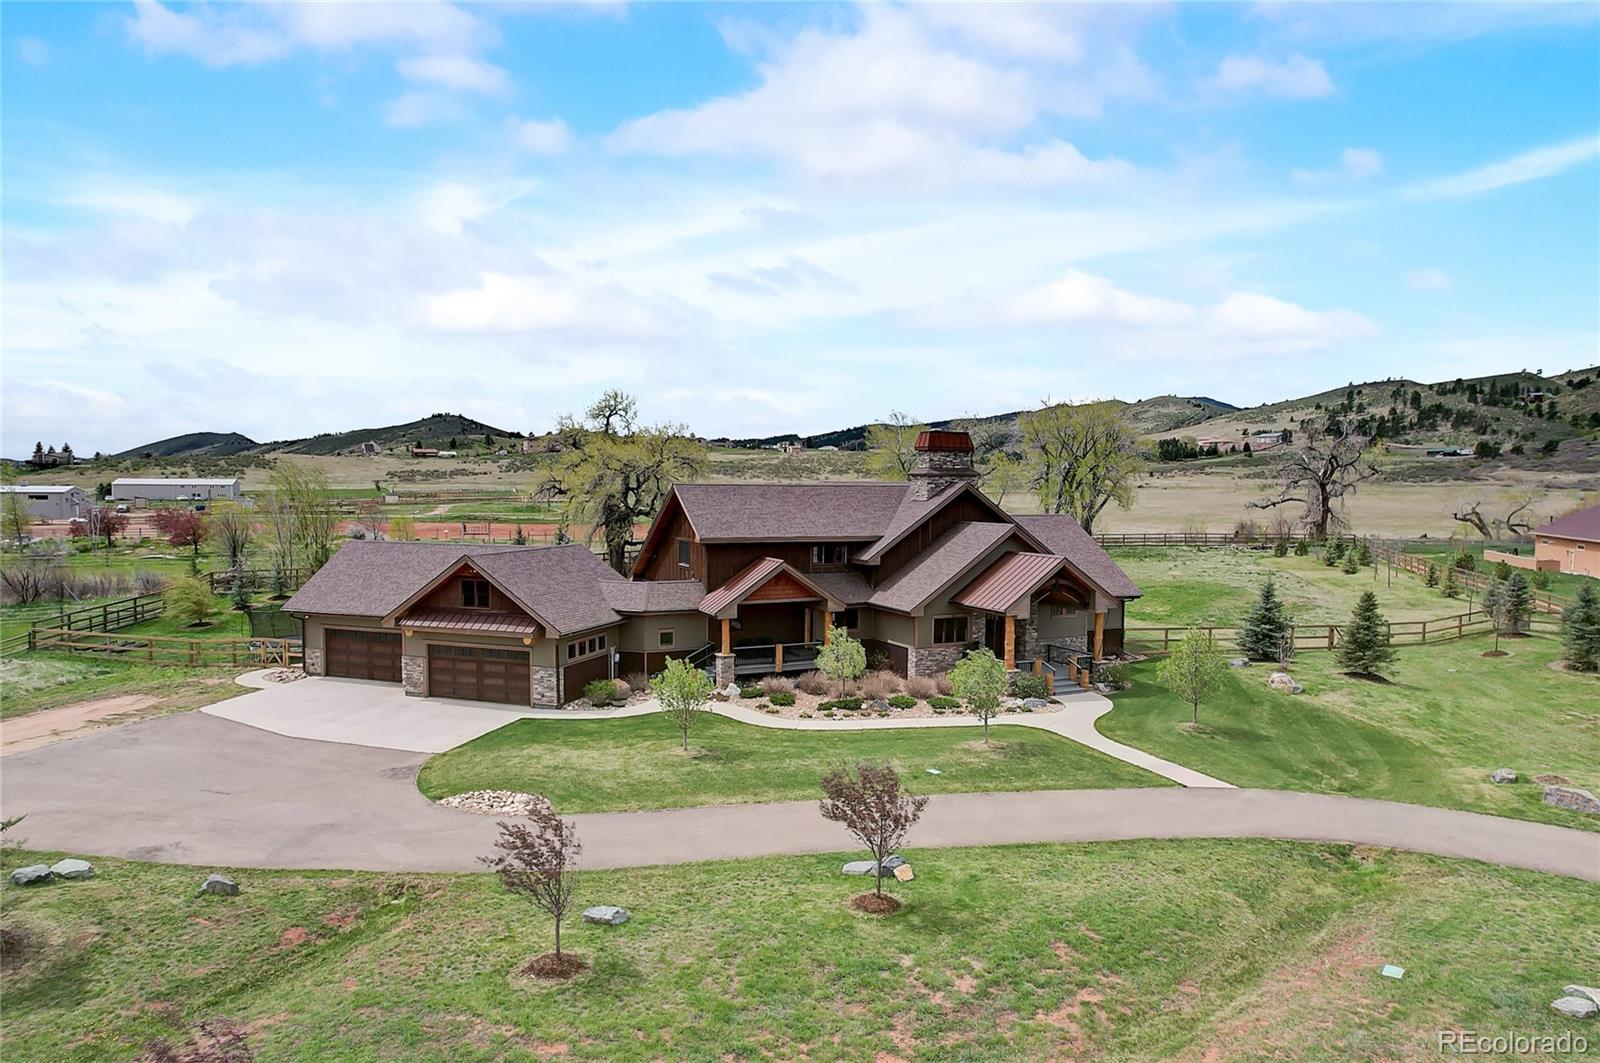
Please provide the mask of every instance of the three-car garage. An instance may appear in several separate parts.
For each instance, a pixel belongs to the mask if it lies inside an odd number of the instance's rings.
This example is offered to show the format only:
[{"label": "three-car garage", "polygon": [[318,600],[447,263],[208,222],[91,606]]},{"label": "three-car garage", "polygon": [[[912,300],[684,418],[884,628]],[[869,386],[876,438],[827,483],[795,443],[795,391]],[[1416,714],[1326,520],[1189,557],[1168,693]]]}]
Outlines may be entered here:
[{"label": "three-car garage", "polygon": [[330,676],[383,681],[397,683],[401,681],[401,635],[397,632],[389,631],[327,628],[325,632],[326,674]]}]

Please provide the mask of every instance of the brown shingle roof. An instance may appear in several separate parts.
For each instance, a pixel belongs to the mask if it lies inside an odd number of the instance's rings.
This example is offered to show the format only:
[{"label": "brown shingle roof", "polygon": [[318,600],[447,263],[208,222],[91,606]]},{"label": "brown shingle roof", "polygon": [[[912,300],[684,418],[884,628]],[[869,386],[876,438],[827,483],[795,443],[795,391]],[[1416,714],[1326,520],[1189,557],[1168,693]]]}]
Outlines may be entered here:
[{"label": "brown shingle roof", "polygon": [[1534,535],[1548,535],[1600,543],[1600,506],[1595,506],[1568,514],[1533,530]]},{"label": "brown shingle roof", "polygon": [[1018,514],[1013,518],[1053,553],[1067,558],[1080,571],[1109,594],[1119,598],[1139,597],[1143,592],[1071,516],[1050,514]]},{"label": "brown shingle roof", "polygon": [[651,581],[607,581],[600,584],[601,590],[610,606],[619,613],[632,614],[678,612],[691,612],[696,610],[705,593],[704,585],[697,580]]},{"label": "brown shingle roof", "polygon": [[876,538],[885,533],[909,486],[898,482],[828,482],[796,484],[679,484],[674,489],[681,505],[702,541],[733,540],[856,539]]},{"label": "brown shingle roof", "polygon": [[875,562],[891,547],[928,518],[959,497],[969,496],[990,508],[998,518],[1010,519],[1009,515],[1004,513],[976,488],[946,489],[928,500],[917,500],[907,493],[879,539],[858,553],[854,560],[865,563]]},{"label": "brown shingle roof", "polygon": [[964,522],[954,526],[932,544],[921,554],[878,587],[869,601],[869,605],[903,612],[913,612],[990,550],[1014,533],[1013,525],[998,523]]},{"label": "brown shingle roof", "polygon": [[867,603],[873,594],[873,589],[869,581],[857,571],[810,573],[808,577],[810,581],[828,593],[838,602],[847,607],[859,605]]},{"label": "brown shingle roof", "polygon": [[474,565],[509,591],[557,633],[567,634],[618,622],[621,616],[608,605],[600,586],[601,582],[622,581],[621,577],[583,544],[568,544],[471,555]]},{"label": "brown shingle roof", "polygon": [[1016,551],[999,558],[951,599],[955,603],[976,609],[992,612],[1007,612],[1020,599],[1029,595],[1060,571],[1067,563],[1063,556]]},{"label": "brown shingle roof", "polygon": [[828,592],[779,558],[768,557],[754,560],[730,580],[705,596],[699,603],[698,610],[712,616],[717,616],[738,603],[779,574],[784,572],[797,583],[817,592],[818,596],[825,599],[830,608],[839,604],[828,597]]}]

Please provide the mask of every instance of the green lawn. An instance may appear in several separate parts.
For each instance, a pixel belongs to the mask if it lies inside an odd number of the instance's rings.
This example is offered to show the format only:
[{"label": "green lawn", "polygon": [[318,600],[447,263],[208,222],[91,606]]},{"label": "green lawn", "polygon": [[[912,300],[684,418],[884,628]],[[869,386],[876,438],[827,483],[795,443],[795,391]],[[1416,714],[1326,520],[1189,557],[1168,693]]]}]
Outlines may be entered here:
[{"label": "green lawn", "polygon": [[[1414,543],[1407,545],[1405,552],[1434,560],[1440,564],[1449,563],[1464,545],[1478,560],[1478,571],[1489,572],[1495,566],[1482,562],[1483,551],[1487,548],[1510,552],[1520,550],[1523,555],[1532,556],[1533,548],[1529,543],[1513,544],[1492,544],[1440,541],[1429,543]],[[1577,574],[1554,572],[1548,572],[1549,589],[1556,594],[1570,598],[1577,593],[1580,587],[1586,584],[1600,591],[1600,582],[1591,577]],[[1532,580],[1533,572],[1523,570],[1524,577]]]},{"label": "green lawn", "polygon": [[[1511,656],[1485,659],[1489,639],[1477,637],[1433,646],[1401,648],[1389,683],[1376,683],[1339,674],[1333,654],[1302,652],[1293,669],[1307,691],[1297,697],[1266,688],[1269,665],[1229,671],[1220,690],[1201,706],[1202,733],[1186,731],[1189,709],[1155,682],[1155,660],[1133,665],[1134,688],[1114,696],[1116,708],[1097,724],[1107,736],[1242,786],[1322,791],[1450,807],[1600,830],[1600,818],[1543,805],[1542,787],[1529,781],[1534,774],[1554,773],[1592,791],[1600,791],[1600,679],[1554,670],[1559,646],[1553,637],[1502,640]],[[1515,785],[1492,785],[1487,775],[1499,766],[1517,769],[1523,780]]]},{"label": "green lawn", "polygon": [[1465,600],[1445,598],[1415,575],[1396,569],[1392,575],[1380,564],[1376,581],[1370,568],[1348,575],[1313,556],[1275,558],[1266,550],[1222,548],[1140,548],[1110,549],[1111,556],[1143,590],[1144,596],[1127,606],[1127,626],[1237,625],[1253,602],[1261,584],[1271,575],[1293,618],[1304,623],[1338,623],[1348,619],[1358,596],[1367,589],[1377,593],[1382,611],[1391,620],[1429,619],[1466,612]]},{"label": "green lawn", "polygon": [[[1111,1059],[1137,1061],[1214,1058],[1352,1060],[1432,1057],[1437,1028],[1595,1035],[1548,1008],[1564,983],[1589,979],[1600,944],[1593,884],[1471,863],[1342,846],[1271,842],[1183,841],[908,851],[917,880],[894,889],[909,906],[888,920],[854,914],[846,902],[863,884],[837,874],[841,855],[595,872],[580,876],[576,904],[622,903],[633,918],[618,929],[569,925],[563,941],[593,968],[565,985],[533,984],[514,971],[550,946],[550,924],[488,876],[237,870],[239,897],[195,896],[206,869],[100,860],[94,880],[3,890],[5,925],[30,930],[36,947],[3,967],[6,1058],[19,1061],[131,1059],[154,1037],[179,1037],[199,1021],[221,1017],[243,1025],[258,1060],[758,1060]],[[55,854],[9,853],[5,869]],[[1384,962],[1407,968],[1403,982],[1380,977]]]},{"label": "green lawn", "polygon": [[[698,722],[691,734],[691,754],[679,752],[680,735],[669,719],[656,715],[613,720],[583,721],[521,720],[429,760],[417,780],[422,793],[433,798],[482,789],[505,789],[545,794],[562,812],[617,811],[816,798],[818,778],[830,767],[850,760],[890,761],[911,777],[915,790],[924,793],[1153,786],[1170,785],[1166,780],[1046,732],[1022,726],[998,725],[991,728],[992,746],[984,747],[979,728],[936,727],[836,733],[767,729],[712,715]],[[928,767],[939,768],[940,776],[926,774]]]},{"label": "green lawn", "polygon": [[247,692],[232,680],[243,669],[195,668],[108,658],[96,655],[67,653],[32,653],[24,656],[0,659],[0,718],[13,718],[46,709],[98,698],[125,695],[151,695],[157,699],[156,710],[177,711],[191,709]]}]

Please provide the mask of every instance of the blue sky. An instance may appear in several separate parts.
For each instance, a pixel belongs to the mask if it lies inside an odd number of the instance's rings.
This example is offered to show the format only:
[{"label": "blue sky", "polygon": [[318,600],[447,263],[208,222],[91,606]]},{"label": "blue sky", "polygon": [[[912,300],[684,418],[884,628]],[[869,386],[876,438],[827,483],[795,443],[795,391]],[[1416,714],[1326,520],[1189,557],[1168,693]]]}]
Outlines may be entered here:
[{"label": "blue sky", "polygon": [[1391,374],[1430,379],[1525,368],[1554,372],[1600,360],[1600,25],[1588,4],[936,5],[315,4],[171,5],[6,4],[3,14],[3,452],[20,455],[37,439],[108,451],[191,430],[239,430],[264,441],[458,410],[507,428],[539,432],[610,385],[637,392],[647,413],[713,435],[825,430],[905,410],[925,419],[1026,407],[1045,399],[1204,394],[1245,405]]}]

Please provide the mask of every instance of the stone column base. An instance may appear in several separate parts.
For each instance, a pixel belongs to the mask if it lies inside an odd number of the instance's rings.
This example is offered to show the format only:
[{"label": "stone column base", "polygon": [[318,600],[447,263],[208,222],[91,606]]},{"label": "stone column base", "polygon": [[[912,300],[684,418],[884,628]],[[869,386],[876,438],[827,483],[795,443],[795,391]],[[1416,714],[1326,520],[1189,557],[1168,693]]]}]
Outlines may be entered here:
[{"label": "stone column base", "polygon": [[557,687],[557,669],[552,666],[531,666],[531,702],[534,706],[544,708],[559,708],[559,697]]},{"label": "stone column base", "polygon": [[714,655],[713,679],[717,690],[720,691],[735,682],[735,656],[731,654],[718,654]]},{"label": "stone column base", "polygon": [[321,648],[307,647],[304,649],[303,664],[303,671],[308,675],[325,675],[324,652]]},{"label": "stone column base", "polygon": [[426,671],[427,658],[417,655],[402,655],[401,660],[401,676],[404,693],[408,696],[425,696]]}]

